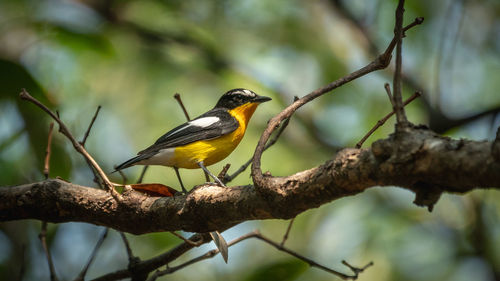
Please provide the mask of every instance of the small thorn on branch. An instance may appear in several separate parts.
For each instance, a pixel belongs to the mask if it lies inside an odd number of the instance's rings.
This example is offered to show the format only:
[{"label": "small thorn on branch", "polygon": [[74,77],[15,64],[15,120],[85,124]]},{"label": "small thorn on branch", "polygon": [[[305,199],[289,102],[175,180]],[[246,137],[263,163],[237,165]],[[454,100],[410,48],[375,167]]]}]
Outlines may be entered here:
[{"label": "small thorn on branch", "polygon": [[393,96],[391,92],[390,84],[385,82],[384,87],[389,98],[391,104],[394,110],[395,107],[395,104]]}]

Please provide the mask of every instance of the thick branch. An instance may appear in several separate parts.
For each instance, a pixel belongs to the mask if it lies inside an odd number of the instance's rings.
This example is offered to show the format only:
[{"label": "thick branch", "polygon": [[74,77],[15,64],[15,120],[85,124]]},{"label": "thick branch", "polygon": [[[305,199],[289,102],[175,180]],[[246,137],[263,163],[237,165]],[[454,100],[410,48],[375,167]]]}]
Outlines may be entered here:
[{"label": "thick branch", "polygon": [[417,192],[416,203],[430,206],[441,192],[466,192],[475,188],[500,187],[500,160],[492,155],[492,143],[452,139],[439,136],[424,128],[408,128],[399,133],[397,141],[394,137],[374,142],[370,149],[343,149],[332,159],[320,166],[285,177],[270,177],[268,189],[274,191],[269,193],[257,192],[254,186],[239,186],[227,189],[212,185],[199,186],[187,195],[166,198],[148,197],[133,191],[124,192],[122,202],[117,203],[107,191],[76,185],[58,180],[52,180],[12,187],[0,187],[0,217],[1,221],[33,218],[53,222],[80,221],[101,225],[136,234],[160,231],[183,230],[197,232],[206,232],[229,227],[248,220],[280,218],[285,219],[292,218],[304,211],[343,197],[356,194],[374,186],[400,186]]}]

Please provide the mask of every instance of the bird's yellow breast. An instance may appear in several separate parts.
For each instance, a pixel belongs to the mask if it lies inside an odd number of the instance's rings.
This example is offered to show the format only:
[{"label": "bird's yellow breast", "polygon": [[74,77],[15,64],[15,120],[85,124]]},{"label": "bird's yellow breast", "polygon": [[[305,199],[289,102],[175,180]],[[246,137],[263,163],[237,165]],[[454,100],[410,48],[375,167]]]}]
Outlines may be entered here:
[{"label": "bird's yellow breast", "polygon": [[199,168],[198,163],[202,161],[206,167],[220,161],[227,157],[236,147],[244,136],[248,122],[253,114],[259,103],[247,103],[229,111],[232,116],[236,118],[239,124],[238,128],[234,131],[228,134],[213,139],[198,141],[183,146],[175,147],[174,156],[171,160],[171,165],[180,168],[192,169]]}]

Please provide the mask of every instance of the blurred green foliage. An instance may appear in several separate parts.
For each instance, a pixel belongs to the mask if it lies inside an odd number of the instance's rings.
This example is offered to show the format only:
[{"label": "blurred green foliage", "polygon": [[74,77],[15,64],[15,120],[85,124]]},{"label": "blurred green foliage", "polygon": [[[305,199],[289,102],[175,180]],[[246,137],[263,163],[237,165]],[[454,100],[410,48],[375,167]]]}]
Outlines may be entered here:
[{"label": "blurred green foliage", "polygon": [[[230,173],[250,158],[267,120],[293,100],[368,63],[392,38],[396,0],[314,1],[255,0],[233,1],[131,1],[0,0],[0,186],[20,184],[40,180],[50,120],[44,112],[17,97],[22,87],[58,113],[75,136],[81,140],[98,104],[104,106],[85,146],[106,171],[152,143],[158,137],[186,119],[172,95],[179,92],[192,117],[207,111],[226,90],[239,87],[249,88],[260,94],[273,97],[273,102],[261,106],[254,115],[244,140],[231,156],[210,168],[218,172],[227,162],[232,164]],[[289,247],[323,264],[342,270],[341,259],[361,265],[373,260],[376,264],[360,276],[359,280],[498,280],[500,276],[500,195],[493,191],[477,191],[465,196],[444,195],[432,213],[412,205],[413,194],[394,188],[378,188],[306,212],[297,218],[287,243]],[[426,1],[406,1],[406,24],[419,15],[425,17],[425,23],[408,32],[404,42],[405,98],[416,90],[424,91],[424,96],[406,108],[413,123],[443,124],[443,117],[457,119],[500,107],[498,74],[500,69],[500,3],[494,0],[468,1]],[[353,146],[378,120],[391,110],[382,83],[393,81],[391,68],[371,74],[318,99],[299,110],[278,143],[263,155],[263,169],[285,176],[317,165],[332,157],[338,147]],[[332,276],[288,257],[285,261],[275,249],[255,241],[247,241],[230,248],[230,261],[227,266],[217,257],[166,277],[176,280],[331,280]],[[47,280],[49,276],[45,258],[38,240],[39,221],[0,223],[0,280],[15,279],[24,270],[24,280]],[[101,233],[100,227],[74,223],[49,227],[49,242],[59,276],[63,279],[73,279],[81,269]],[[58,176],[79,184],[94,186],[93,177],[85,162],[64,137],[55,133],[50,177]],[[87,276],[91,278],[127,266],[127,257],[119,236],[112,231]],[[167,233],[155,233],[141,236],[128,235],[135,253],[144,259],[165,251],[180,241]],[[479,140],[493,138],[500,121],[495,114],[450,128],[445,134]],[[228,241],[256,227],[279,242],[288,222],[272,220],[261,222],[247,222],[223,233]],[[151,167],[144,180],[178,186],[173,170],[163,167]],[[193,186],[204,181],[201,171],[181,170],[186,186]],[[376,132],[365,145],[392,132],[392,120]],[[211,244],[182,257],[179,263],[210,249]],[[126,172],[130,183],[139,176],[140,168],[131,168]],[[230,184],[249,184],[248,170]]]},{"label": "blurred green foliage", "polygon": [[275,262],[271,264],[266,264],[253,272],[243,280],[247,281],[257,281],[290,280],[294,280],[302,273],[307,270],[308,266],[305,262],[295,259],[290,259],[290,260]]}]

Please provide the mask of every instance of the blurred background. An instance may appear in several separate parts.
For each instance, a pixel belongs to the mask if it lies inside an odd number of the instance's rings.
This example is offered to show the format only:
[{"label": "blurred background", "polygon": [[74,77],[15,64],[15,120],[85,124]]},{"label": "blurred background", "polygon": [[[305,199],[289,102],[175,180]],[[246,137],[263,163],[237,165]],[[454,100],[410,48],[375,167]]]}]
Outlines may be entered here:
[{"label": "blurred background", "polygon": [[[243,87],[274,99],[258,108],[241,144],[229,158],[209,168],[217,174],[225,163],[232,163],[230,174],[250,158],[267,121],[292,101],[294,96],[302,96],[365,65],[384,49],[392,38],[396,0],[314,1],[282,0],[198,1],[0,0],[0,186],[16,185],[43,180],[42,167],[50,119],[40,109],[18,98],[21,87],[58,112],[75,136],[81,140],[98,104],[102,108],[86,144],[88,150],[106,171],[134,155],[186,118],[172,95],[179,92],[190,115],[194,117],[213,107],[220,96],[229,89]],[[431,213],[412,204],[415,195],[399,188],[372,188],[354,197],[345,198],[301,214],[296,219],[287,242],[288,247],[324,265],[348,272],[341,264],[343,259],[360,266],[374,260],[375,265],[359,276],[359,280],[500,280],[500,193],[496,191],[475,191],[463,196],[444,194]],[[408,98],[416,89],[425,95],[406,108],[411,122],[426,124],[438,132],[456,138],[491,141],[499,125],[500,97],[500,1],[436,0],[406,2],[405,24],[419,16],[425,17],[425,23],[408,31],[403,47],[404,98]],[[381,118],[392,109],[382,84],[392,81],[392,64],[388,69],[370,74],[316,100],[298,111],[278,143],[263,154],[263,170],[285,176],[318,165],[331,158],[340,147],[352,147]],[[337,280],[328,273],[315,269],[256,240],[248,240],[230,248],[227,266],[218,256],[162,278],[172,280]],[[0,223],[0,280],[49,280],[48,266],[38,236],[41,224],[38,220]],[[85,264],[104,228],[82,223],[49,224],[48,240],[58,276],[63,280],[74,279]],[[91,172],[83,159],[61,134],[55,132],[50,177],[58,176],[80,185],[95,186]],[[87,275],[90,279],[127,266],[127,254],[118,233],[111,230]],[[181,242],[168,232],[136,236],[127,234],[135,255],[147,260]],[[281,242],[288,221],[270,220],[245,222],[223,233],[227,242],[257,227],[265,235]],[[165,167],[150,167],[144,182],[159,182],[178,187],[173,170]],[[187,187],[205,182],[200,170],[180,170]],[[368,139],[364,146],[391,133],[395,120],[391,120]],[[186,254],[172,265],[188,260],[215,247],[209,244]],[[230,184],[235,185],[252,183],[247,170]],[[138,178],[141,168],[133,167],[125,171],[130,183]]]}]

